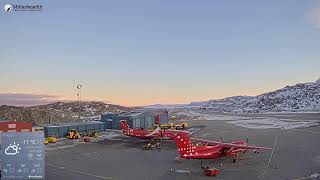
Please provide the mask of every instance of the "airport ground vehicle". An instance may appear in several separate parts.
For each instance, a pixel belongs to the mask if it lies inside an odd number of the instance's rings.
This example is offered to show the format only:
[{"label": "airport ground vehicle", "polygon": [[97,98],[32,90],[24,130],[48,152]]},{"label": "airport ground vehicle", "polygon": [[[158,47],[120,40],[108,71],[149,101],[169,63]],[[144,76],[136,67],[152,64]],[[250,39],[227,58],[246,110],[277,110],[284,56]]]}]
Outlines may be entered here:
[{"label": "airport ground vehicle", "polygon": [[149,142],[149,143],[143,146],[143,150],[149,150],[160,149],[160,143],[158,142]]},{"label": "airport ground vehicle", "polygon": [[93,131],[92,131],[87,135],[90,137],[97,137],[97,132]]},{"label": "airport ground vehicle", "polygon": [[184,129],[188,127],[190,125],[187,123],[177,123],[179,124],[174,124],[174,128],[177,129]]},{"label": "airport ground vehicle", "polygon": [[58,140],[55,138],[56,137],[50,136],[46,138],[45,137],[44,144],[54,143]]},{"label": "airport ground vehicle", "polygon": [[174,124],[172,123],[169,123],[165,124],[155,125],[155,128],[160,127],[162,129],[173,129],[174,128]]},{"label": "airport ground vehicle", "polygon": [[172,123],[169,123],[165,124],[159,124],[161,125],[155,124],[153,129],[150,129],[150,131],[155,129],[159,127],[162,129],[178,129],[176,130],[180,129],[184,129],[190,126],[189,125],[188,123],[175,123],[177,124]]},{"label": "airport ground vehicle", "polygon": [[204,170],[204,174],[207,176],[218,176],[216,175],[220,174],[220,170],[219,169],[206,167],[207,168],[203,168]]},{"label": "airport ground vehicle", "polygon": [[75,129],[71,129],[67,134],[67,138],[72,139],[76,139],[80,138],[80,133]]}]

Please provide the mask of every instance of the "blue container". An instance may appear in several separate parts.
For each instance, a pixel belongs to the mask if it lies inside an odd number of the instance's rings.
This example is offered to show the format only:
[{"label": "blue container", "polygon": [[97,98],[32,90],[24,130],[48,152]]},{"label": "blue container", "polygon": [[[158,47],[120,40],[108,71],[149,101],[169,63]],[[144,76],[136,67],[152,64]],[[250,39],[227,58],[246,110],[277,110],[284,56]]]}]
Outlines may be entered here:
[{"label": "blue container", "polygon": [[48,127],[44,127],[45,138],[46,137],[52,136],[57,137],[61,137],[59,136],[58,127],[56,126],[52,126]]},{"label": "blue container", "polygon": [[99,132],[101,131],[105,131],[104,130],[105,123],[101,123],[100,125],[99,123]]},{"label": "blue container", "polygon": [[120,129],[120,119],[119,118],[115,118],[114,120],[113,118],[112,125],[112,129]]},{"label": "blue container", "polygon": [[112,129],[113,125],[112,127],[113,121],[112,119],[107,119],[109,120],[105,121],[106,129]]},{"label": "blue container", "polygon": [[69,130],[68,126],[62,126],[58,128],[59,134],[58,138],[59,137],[66,137]]},{"label": "blue container", "polygon": [[78,128],[78,131],[82,134],[86,134],[87,132],[87,125],[80,125],[76,128]]},{"label": "blue container", "polygon": [[95,129],[95,125],[93,124],[88,124],[87,127],[87,132],[94,131]]}]

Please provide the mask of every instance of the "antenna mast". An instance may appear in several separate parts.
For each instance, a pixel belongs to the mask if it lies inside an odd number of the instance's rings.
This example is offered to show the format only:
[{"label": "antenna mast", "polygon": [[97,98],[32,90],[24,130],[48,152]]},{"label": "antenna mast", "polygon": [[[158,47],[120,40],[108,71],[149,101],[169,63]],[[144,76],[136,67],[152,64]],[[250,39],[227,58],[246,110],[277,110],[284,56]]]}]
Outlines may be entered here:
[{"label": "antenna mast", "polygon": [[82,93],[81,95],[82,84],[78,83],[77,86],[77,90],[78,90],[77,94],[78,100],[79,105],[81,105]]}]

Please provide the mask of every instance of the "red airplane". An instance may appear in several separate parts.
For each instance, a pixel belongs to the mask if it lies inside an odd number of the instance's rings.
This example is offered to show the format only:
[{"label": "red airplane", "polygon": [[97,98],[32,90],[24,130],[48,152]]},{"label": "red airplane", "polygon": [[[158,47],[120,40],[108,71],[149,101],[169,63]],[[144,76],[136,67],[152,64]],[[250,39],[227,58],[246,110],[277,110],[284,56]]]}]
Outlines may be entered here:
[{"label": "red airplane", "polygon": [[149,140],[157,138],[172,139],[174,138],[174,134],[173,131],[168,131],[170,130],[163,131],[159,128],[158,128],[154,131],[150,133],[150,132],[144,130],[138,129],[134,129],[130,128],[126,120],[121,120],[120,122],[120,126],[122,130],[124,135],[137,138],[144,139],[149,139]]},{"label": "red airplane", "polygon": [[191,141],[188,134],[184,132],[178,132],[174,138],[175,141],[178,148],[178,151],[181,158],[190,159],[215,159],[223,157],[234,157],[233,163],[237,162],[239,157],[240,153],[244,153],[248,150],[252,150],[256,153],[259,153],[260,150],[272,150],[272,148],[263,147],[255,146],[249,146],[246,141],[234,141],[230,143],[226,143],[217,141],[210,141],[192,138],[196,140],[203,142],[208,145],[204,145],[198,146],[199,145],[194,145]]}]

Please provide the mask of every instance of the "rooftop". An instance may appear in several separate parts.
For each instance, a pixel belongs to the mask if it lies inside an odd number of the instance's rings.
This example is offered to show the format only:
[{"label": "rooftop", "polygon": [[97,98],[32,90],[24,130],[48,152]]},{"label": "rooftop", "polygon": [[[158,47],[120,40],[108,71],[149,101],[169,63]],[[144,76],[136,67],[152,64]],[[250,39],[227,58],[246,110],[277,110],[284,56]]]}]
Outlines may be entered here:
[{"label": "rooftop", "polygon": [[69,126],[83,125],[94,124],[103,124],[103,122],[99,121],[87,121],[83,122],[78,122],[62,123],[46,124],[41,125],[44,127],[54,127]]}]

